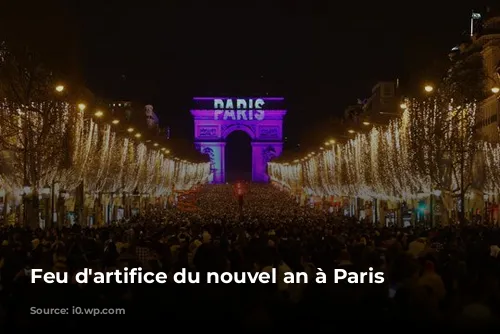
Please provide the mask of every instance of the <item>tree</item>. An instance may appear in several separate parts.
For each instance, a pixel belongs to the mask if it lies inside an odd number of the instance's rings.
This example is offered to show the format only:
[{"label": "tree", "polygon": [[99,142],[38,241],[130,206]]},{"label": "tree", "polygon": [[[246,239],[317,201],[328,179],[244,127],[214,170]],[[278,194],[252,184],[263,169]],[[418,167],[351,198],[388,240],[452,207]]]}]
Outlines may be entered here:
[{"label": "tree", "polygon": [[416,102],[410,105],[411,120],[410,143],[413,164],[416,168],[421,183],[420,188],[432,194],[433,191],[438,190],[448,193],[459,200],[459,218],[463,222],[465,218],[465,195],[473,185],[476,165],[475,161],[479,156],[480,146],[475,129],[476,107],[475,103],[463,104],[457,104],[452,100],[448,100],[446,95],[439,95],[435,98],[430,98],[420,103]]},{"label": "tree", "polygon": [[452,99],[456,105],[462,105],[478,101],[482,101],[486,96],[485,91],[486,74],[484,69],[483,58],[481,52],[481,48],[473,44],[464,51],[455,55],[452,59],[452,63],[446,75],[443,79],[440,89],[440,93],[447,99]]},{"label": "tree", "polygon": [[459,200],[459,218],[461,222],[465,222],[465,194],[473,188],[479,188],[484,185],[476,183],[478,175],[485,174],[476,170],[484,168],[484,158],[479,135],[476,129],[477,111],[476,102],[481,101],[486,97],[486,77],[480,45],[471,44],[462,52],[453,57],[453,62],[447,74],[444,78],[440,92],[442,98],[452,102],[447,111],[451,113],[449,130],[450,142],[449,140],[452,173],[454,181],[454,191]]},{"label": "tree", "polygon": [[57,164],[68,161],[67,157],[70,152],[68,143],[71,130],[68,121],[68,117],[72,117],[71,108],[58,97],[55,88],[55,82],[53,74],[45,68],[37,55],[28,49],[21,53],[12,53],[3,42],[0,52],[0,139],[1,163],[4,167],[1,172],[3,182],[12,192],[28,185],[33,188],[33,206],[37,207],[37,190],[52,181],[60,168],[65,167]]},{"label": "tree", "polygon": [[476,104],[466,104],[461,106],[457,106],[452,112],[453,116],[451,120],[450,134],[449,149],[450,147],[451,166],[454,182],[454,192],[459,199],[459,218],[461,222],[465,222],[465,194],[473,187],[475,161],[480,155],[481,151],[479,149],[480,143],[478,140],[475,123],[476,117]]}]

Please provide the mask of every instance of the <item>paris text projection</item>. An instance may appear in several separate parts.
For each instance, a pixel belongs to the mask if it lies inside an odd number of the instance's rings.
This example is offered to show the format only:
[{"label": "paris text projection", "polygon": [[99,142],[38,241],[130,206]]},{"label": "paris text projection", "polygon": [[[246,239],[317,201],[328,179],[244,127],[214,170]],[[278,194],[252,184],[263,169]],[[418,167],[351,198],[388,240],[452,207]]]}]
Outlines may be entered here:
[{"label": "paris text projection", "polygon": [[225,157],[226,138],[234,131],[244,131],[251,138],[252,146],[252,182],[268,182],[267,167],[268,162],[282,153],[283,143],[283,119],[286,113],[283,105],[284,99],[280,97],[255,97],[250,98],[234,97],[198,97],[193,99],[195,107],[191,112],[194,118],[196,147],[203,153],[209,155],[213,172],[211,177],[213,183],[225,183],[225,159],[231,159],[231,157]]}]

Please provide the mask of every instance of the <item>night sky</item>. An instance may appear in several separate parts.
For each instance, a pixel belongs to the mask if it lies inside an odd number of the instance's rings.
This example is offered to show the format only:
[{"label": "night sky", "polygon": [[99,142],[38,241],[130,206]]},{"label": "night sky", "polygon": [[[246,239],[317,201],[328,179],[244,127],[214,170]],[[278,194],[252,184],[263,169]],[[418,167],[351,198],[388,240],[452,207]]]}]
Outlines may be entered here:
[{"label": "night sky", "polygon": [[399,79],[404,90],[410,92],[428,78],[437,77],[446,67],[448,51],[459,42],[469,27],[471,10],[483,11],[486,4],[479,1],[402,1],[398,2],[362,1],[266,1],[121,1],[3,0],[0,9],[3,30],[8,28],[10,36],[21,36],[19,40],[27,39],[45,47],[52,60],[92,90],[96,95],[111,99],[125,99],[153,104],[162,122],[172,127],[172,136],[192,139],[192,122],[189,110],[192,96],[285,96],[288,112],[285,131],[290,143],[295,143],[312,132],[311,126],[332,115],[341,115],[346,106],[369,96],[371,88],[377,81]]}]

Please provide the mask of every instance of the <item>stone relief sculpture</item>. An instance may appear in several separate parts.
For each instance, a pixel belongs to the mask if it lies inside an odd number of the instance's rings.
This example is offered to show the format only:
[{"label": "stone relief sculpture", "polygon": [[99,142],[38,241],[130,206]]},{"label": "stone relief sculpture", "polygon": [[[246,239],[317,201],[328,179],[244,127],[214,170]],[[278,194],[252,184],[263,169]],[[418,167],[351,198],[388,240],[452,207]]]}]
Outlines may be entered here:
[{"label": "stone relief sculpture", "polygon": [[159,122],[159,120],[156,114],[155,113],[152,105],[146,105],[145,108],[145,112],[147,124],[149,128],[153,128],[158,126]]},{"label": "stone relief sculpture", "polygon": [[209,147],[207,147],[203,149],[202,153],[208,156],[210,160],[210,164],[211,170],[214,170],[215,168],[215,157],[213,149]]},{"label": "stone relief sculpture", "polygon": [[275,147],[269,146],[263,151],[264,160],[266,163],[269,162],[276,157],[276,152],[274,148]]}]

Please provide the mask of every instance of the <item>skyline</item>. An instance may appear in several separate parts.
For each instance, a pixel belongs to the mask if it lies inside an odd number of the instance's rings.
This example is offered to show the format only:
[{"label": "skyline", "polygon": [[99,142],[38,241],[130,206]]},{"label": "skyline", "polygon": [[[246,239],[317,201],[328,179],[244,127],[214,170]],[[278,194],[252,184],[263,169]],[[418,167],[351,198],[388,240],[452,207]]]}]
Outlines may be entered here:
[{"label": "skyline", "polygon": [[[339,4],[335,6],[323,1],[314,5],[299,1],[293,6],[264,1],[234,5],[219,1],[207,6],[197,1],[187,3],[158,4],[147,1],[139,7],[122,5],[112,1],[105,4],[92,0],[82,3],[52,0],[24,15],[26,21],[36,16],[35,23],[54,21],[52,26],[44,24],[39,32],[33,30],[33,22],[25,24],[18,30],[34,33],[32,39],[50,39],[47,48],[62,44],[59,51],[51,54],[82,77],[81,81],[98,96],[115,100],[131,100],[153,105],[163,124],[171,127],[172,138],[193,139],[193,121],[189,112],[192,96],[284,96],[289,112],[285,121],[286,138],[298,143],[316,123],[332,117],[341,116],[346,107],[368,96],[373,85],[379,81],[399,79],[402,88],[410,92],[425,80],[436,80],[446,68],[448,51],[460,41],[469,28],[469,20],[472,9],[483,13],[485,4],[473,1],[453,5],[424,3],[399,5],[379,4]],[[23,1],[12,1],[13,9],[23,5]],[[59,27],[49,38],[43,29],[52,30]]]}]

